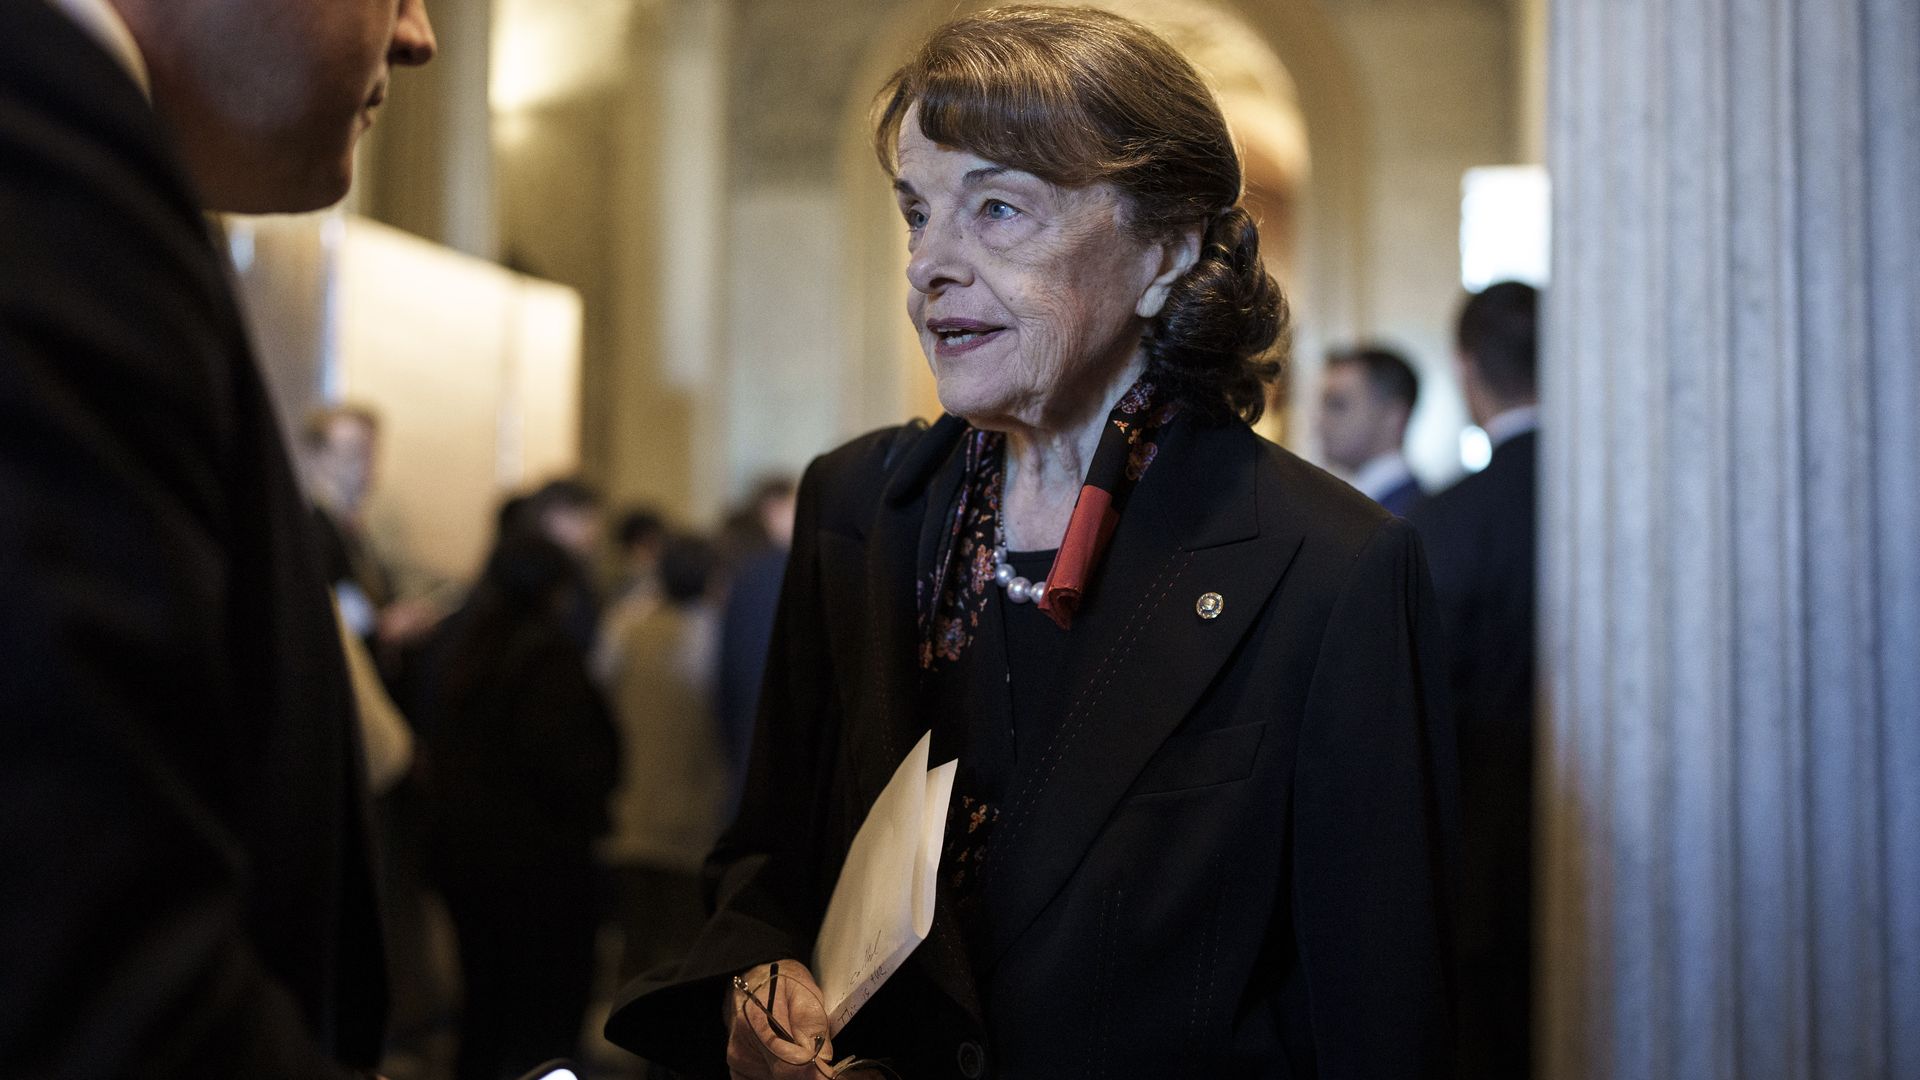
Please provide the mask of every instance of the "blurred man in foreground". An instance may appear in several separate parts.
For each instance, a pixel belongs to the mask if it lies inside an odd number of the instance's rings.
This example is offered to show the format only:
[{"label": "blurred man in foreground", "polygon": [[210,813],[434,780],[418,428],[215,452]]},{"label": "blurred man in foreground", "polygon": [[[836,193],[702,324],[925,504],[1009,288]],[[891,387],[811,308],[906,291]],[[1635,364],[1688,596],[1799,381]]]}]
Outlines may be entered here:
[{"label": "blurred man in foreground", "polygon": [[382,98],[392,65],[425,63],[435,46],[420,0],[8,0],[0,8],[0,481],[0,864],[0,1072],[10,1077],[348,1077],[378,1060],[385,1005],[377,913],[370,884],[361,760],[338,635],[303,504],[204,211],[306,211],[337,201],[348,187],[354,145]]},{"label": "blurred man in foreground", "polygon": [[1317,424],[1326,458],[1360,491],[1396,515],[1407,516],[1425,497],[1409,468],[1403,452],[1407,427],[1418,396],[1418,380],[1410,364],[1398,353],[1378,346],[1333,351],[1327,359]]}]

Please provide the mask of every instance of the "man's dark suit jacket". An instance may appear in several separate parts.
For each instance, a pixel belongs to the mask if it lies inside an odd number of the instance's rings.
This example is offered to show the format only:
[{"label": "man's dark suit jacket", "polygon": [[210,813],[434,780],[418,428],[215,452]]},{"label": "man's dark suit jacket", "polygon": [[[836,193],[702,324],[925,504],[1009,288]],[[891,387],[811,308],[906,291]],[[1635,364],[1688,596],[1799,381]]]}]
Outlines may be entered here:
[{"label": "man's dark suit jacket", "polygon": [[309,523],[207,222],[149,106],[121,67],[68,19],[40,0],[0,2],[0,1076],[328,1078],[376,1061],[385,1004],[377,915],[368,873],[358,746],[337,632],[311,544]]},{"label": "man's dark suit jacket", "polygon": [[1531,916],[1532,784],[1535,694],[1536,436],[1529,431],[1500,444],[1487,468],[1428,500],[1410,518],[1426,545],[1436,594],[1451,647],[1451,688],[1460,743],[1462,827],[1461,958],[1462,1075],[1523,1078],[1528,1070],[1528,986]]},{"label": "man's dark suit jacket", "polygon": [[[988,984],[979,986],[944,892],[931,936],[846,1029],[835,1050],[892,1059],[908,1078],[1205,1076],[1418,1078],[1453,1075],[1446,940],[1453,767],[1433,606],[1422,554],[1411,530],[1355,491],[1236,424],[1212,429],[1176,420],[1130,501],[1071,633],[1079,639],[1063,678],[1073,688],[1036,795],[1009,804],[989,856],[1002,889]],[[719,908],[680,969],[632,985],[606,1027],[613,1040],[696,1075],[721,1075],[725,976],[784,956],[806,958],[849,843],[874,798],[926,727],[916,713],[915,567],[938,538],[960,474],[959,420],[934,425],[869,435],[815,462],[801,485],[795,546],[777,622],[744,806],[710,862]],[[1225,598],[1221,615],[1203,620],[1195,604],[1208,591]]]}]

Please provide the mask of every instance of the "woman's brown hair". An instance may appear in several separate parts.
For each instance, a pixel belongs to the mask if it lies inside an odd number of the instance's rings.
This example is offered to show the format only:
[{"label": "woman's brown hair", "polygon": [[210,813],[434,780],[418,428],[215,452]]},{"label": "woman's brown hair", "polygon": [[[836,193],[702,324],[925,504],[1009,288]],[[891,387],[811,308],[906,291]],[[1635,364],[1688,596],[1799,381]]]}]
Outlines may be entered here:
[{"label": "woman's brown hair", "polygon": [[1159,36],[1129,19],[1093,8],[1017,6],[987,10],[952,21],[933,32],[915,56],[886,82],[876,99],[875,146],[883,167],[892,175],[900,126],[916,104],[920,132],[935,143],[955,147],[1068,188],[1111,182],[1124,199],[1128,227],[1143,239],[1162,239],[1198,225],[1203,239],[1199,259],[1176,283],[1145,337],[1149,377],[1186,406],[1210,420],[1257,420],[1264,408],[1267,384],[1279,376],[1281,343],[1288,317],[1285,299],[1259,259],[1257,225],[1240,203],[1241,166],[1219,106],[1193,66]]}]

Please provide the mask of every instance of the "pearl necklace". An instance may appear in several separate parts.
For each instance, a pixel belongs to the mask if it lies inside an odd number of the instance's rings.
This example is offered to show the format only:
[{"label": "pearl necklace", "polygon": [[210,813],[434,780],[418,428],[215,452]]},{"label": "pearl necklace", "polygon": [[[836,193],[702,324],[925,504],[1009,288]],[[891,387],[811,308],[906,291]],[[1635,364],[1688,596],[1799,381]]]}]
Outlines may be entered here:
[{"label": "pearl necklace", "polygon": [[1044,598],[1047,587],[1045,579],[1035,582],[1019,575],[1008,560],[1009,554],[1002,525],[996,520],[993,556],[994,568],[993,579],[995,584],[1005,590],[1008,600],[1017,604],[1031,602],[1037,604]]}]

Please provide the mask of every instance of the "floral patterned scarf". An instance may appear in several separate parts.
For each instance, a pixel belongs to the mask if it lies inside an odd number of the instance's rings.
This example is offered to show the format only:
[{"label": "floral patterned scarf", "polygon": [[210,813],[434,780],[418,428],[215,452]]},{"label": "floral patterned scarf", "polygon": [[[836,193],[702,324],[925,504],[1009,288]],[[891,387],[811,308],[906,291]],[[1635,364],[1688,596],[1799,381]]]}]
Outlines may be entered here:
[{"label": "floral patterned scarf", "polygon": [[[1005,479],[1004,434],[971,428],[963,437],[963,476],[930,570],[918,583],[916,593],[921,639],[919,661],[923,670],[958,660],[975,638],[994,583],[994,549]],[[1068,629],[1114,533],[1128,496],[1157,454],[1156,433],[1179,411],[1176,403],[1162,399],[1153,384],[1143,380],[1135,383],[1110,413],[1057,554],[1039,608],[1063,629]]]}]

